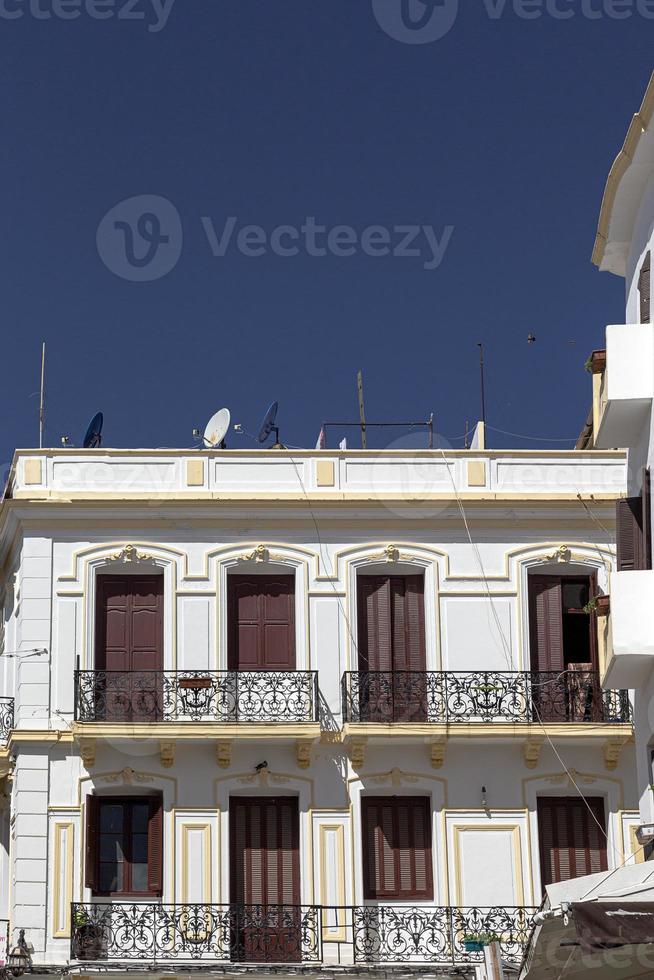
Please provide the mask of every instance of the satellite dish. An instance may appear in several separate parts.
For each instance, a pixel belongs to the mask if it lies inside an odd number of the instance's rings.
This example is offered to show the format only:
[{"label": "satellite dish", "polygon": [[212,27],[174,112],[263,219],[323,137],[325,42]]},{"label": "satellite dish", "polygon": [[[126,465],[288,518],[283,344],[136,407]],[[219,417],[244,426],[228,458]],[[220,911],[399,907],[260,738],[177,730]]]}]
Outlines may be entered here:
[{"label": "satellite dish", "polygon": [[94,415],[89,424],[83,440],[83,448],[100,448],[102,441],[101,435],[103,424],[103,413],[99,412]]},{"label": "satellite dish", "polygon": [[223,408],[215,413],[206,425],[203,437],[203,443],[205,448],[226,448],[224,444],[224,439],[229,429],[231,417],[228,408]]},{"label": "satellite dish", "polygon": [[262,421],[258,436],[258,441],[261,445],[266,441],[272,432],[276,431],[276,440],[278,443],[278,429],[275,424],[278,410],[278,402],[274,401],[269,407]]}]

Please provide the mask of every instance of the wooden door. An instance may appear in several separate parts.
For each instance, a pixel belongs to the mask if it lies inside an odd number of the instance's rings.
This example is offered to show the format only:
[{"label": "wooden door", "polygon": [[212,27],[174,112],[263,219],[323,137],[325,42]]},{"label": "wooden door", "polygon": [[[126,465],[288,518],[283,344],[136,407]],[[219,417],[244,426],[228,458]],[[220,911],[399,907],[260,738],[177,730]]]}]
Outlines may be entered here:
[{"label": "wooden door", "polygon": [[163,639],[163,575],[98,575],[96,585],[96,629],[95,666],[104,704],[104,717],[108,720],[155,720],[161,716],[162,702]]},{"label": "wooden door", "polygon": [[301,958],[301,929],[298,802],[294,797],[271,798],[244,797],[230,799],[230,901],[232,905],[233,937],[233,959],[258,962],[298,962]]},{"label": "wooden door", "polygon": [[357,602],[360,709],[361,720],[386,722],[397,721],[423,721],[427,719],[426,661],[424,607],[424,576],[361,576],[357,581]]},{"label": "wooden door", "polygon": [[604,801],[601,797],[540,797],[537,802],[542,889],[549,884],[607,870],[607,856],[606,825]]},{"label": "wooden door", "polygon": [[295,581],[293,575],[262,575],[250,576],[234,575],[228,577],[229,632],[228,651],[228,666],[230,670],[251,671],[293,671],[295,667]]}]

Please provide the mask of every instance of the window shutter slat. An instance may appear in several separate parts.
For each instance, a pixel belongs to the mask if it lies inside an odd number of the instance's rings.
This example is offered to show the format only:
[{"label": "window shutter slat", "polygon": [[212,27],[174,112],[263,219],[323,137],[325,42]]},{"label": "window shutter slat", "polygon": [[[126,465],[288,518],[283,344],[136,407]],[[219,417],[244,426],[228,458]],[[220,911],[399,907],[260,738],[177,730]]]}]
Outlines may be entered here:
[{"label": "window shutter slat", "polygon": [[358,630],[359,668],[363,671],[392,671],[391,602],[390,578],[383,576],[359,576],[357,582],[358,604]]},{"label": "window shutter slat", "polygon": [[86,795],[86,828],[85,881],[85,886],[93,891],[98,891],[98,874],[99,852],[98,842],[99,820],[99,797],[92,795]]},{"label": "window shutter slat", "polygon": [[563,881],[593,873],[607,870],[606,838],[599,827],[605,828],[604,800],[597,797],[582,799],[575,797],[556,797],[552,798],[539,798],[537,804],[542,887],[557,881]]},{"label": "window shutter slat", "polygon": [[422,797],[393,797],[387,798],[363,797],[363,850],[364,890],[366,899],[431,899],[433,895],[431,864],[431,824],[429,799]]},{"label": "window shutter slat", "polygon": [[561,579],[554,576],[529,576],[530,633],[532,669],[543,671],[560,671],[564,670],[562,616]]},{"label": "window shutter slat", "polygon": [[652,569],[652,546],[651,509],[652,505],[651,500],[651,473],[649,468],[644,467],[643,472],[641,496],[642,500],[642,561],[642,568],[647,569]]},{"label": "window shutter slat", "polygon": [[426,668],[424,610],[424,580],[422,575],[391,578],[393,629],[393,670],[423,672]]},{"label": "window shutter slat", "polygon": [[148,825],[148,891],[152,894],[161,895],[163,890],[163,804],[161,795],[150,798],[150,809]]},{"label": "window shutter slat", "polygon": [[619,500],[616,505],[617,571],[637,570],[643,567],[643,550],[642,541],[643,535],[642,520],[643,502],[641,497],[633,497]]},{"label": "window shutter slat", "polygon": [[651,252],[648,252],[645,258],[640,271],[638,285],[640,313],[640,320],[641,324],[651,323]]}]

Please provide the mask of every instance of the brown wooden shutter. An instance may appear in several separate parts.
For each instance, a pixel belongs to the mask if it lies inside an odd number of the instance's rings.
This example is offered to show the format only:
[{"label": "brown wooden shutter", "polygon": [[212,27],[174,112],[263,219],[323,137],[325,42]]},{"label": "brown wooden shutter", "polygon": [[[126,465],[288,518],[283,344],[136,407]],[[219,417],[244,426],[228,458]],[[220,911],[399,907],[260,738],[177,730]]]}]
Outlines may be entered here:
[{"label": "brown wooden shutter", "polygon": [[582,799],[578,797],[541,797],[537,802],[542,887],[552,883],[607,870],[607,859],[606,838],[600,827],[606,829],[604,803],[603,799],[596,797]]},{"label": "brown wooden shutter", "polygon": [[128,576],[98,575],[97,582],[95,667],[99,669],[126,671],[159,671],[163,669],[163,576]]},{"label": "brown wooden shutter", "polygon": [[392,598],[392,666],[393,670],[425,672],[426,668],[424,602],[424,576],[397,577],[390,579]]},{"label": "brown wooden shutter", "polygon": [[358,603],[357,608],[359,667],[360,671],[391,671],[393,666],[391,613],[391,581],[389,576],[366,576],[362,575],[357,577],[357,589]]},{"label": "brown wooden shutter", "polygon": [[564,667],[562,615],[561,580],[555,576],[529,576],[529,617],[532,670],[545,671],[562,671]]},{"label": "brown wooden shutter", "polygon": [[640,323],[645,324],[651,322],[651,252],[648,252],[645,258],[640,271],[638,285],[640,312]]},{"label": "brown wooden shutter", "polygon": [[365,899],[409,899],[418,898],[429,899],[433,898],[430,808],[429,799],[424,797],[364,797],[362,814],[364,893]]},{"label": "brown wooden shutter", "polygon": [[289,671],[295,669],[295,580],[293,575],[251,576],[234,575],[228,577],[228,594],[229,622],[228,665],[230,670],[272,670]]},{"label": "brown wooden shutter", "polygon": [[617,566],[619,571],[636,570],[642,568],[644,563],[643,548],[643,497],[634,497],[619,500],[616,505]]},{"label": "brown wooden shutter", "polygon": [[150,811],[148,825],[148,891],[155,895],[161,895],[163,890],[163,804],[161,795],[149,797]]},{"label": "brown wooden shutter", "polygon": [[233,903],[249,905],[298,905],[300,900],[299,873],[299,823],[297,798],[273,798],[269,799],[235,798],[230,801],[230,898]]},{"label": "brown wooden shutter", "polygon": [[86,795],[86,819],[85,874],[85,886],[95,892],[98,888],[98,875],[99,853],[98,839],[99,831],[99,797],[92,795]]}]

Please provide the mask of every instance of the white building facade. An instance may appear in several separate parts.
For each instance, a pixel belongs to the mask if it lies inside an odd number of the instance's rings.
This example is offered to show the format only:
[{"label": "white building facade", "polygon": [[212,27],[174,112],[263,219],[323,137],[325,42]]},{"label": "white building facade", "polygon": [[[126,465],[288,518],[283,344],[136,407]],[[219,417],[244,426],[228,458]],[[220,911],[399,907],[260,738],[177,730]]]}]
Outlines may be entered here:
[{"label": "white building facade", "polygon": [[[619,446],[628,448],[628,499],[620,505],[619,562],[611,581],[611,643],[604,682],[608,689],[624,683],[636,690],[635,715],[637,760],[642,824],[654,825],[653,761],[654,741],[654,628],[651,615],[654,598],[651,539],[652,505],[650,488],[654,454],[652,403],[654,396],[654,342],[653,293],[651,269],[654,249],[654,74],[638,114],[634,117],[623,148],[612,169],[603,202],[594,260],[599,268],[624,278],[626,298],[625,324],[611,325],[606,328],[606,350],[595,353],[594,396],[594,446]],[[654,826],[649,836],[654,840]]]},{"label": "white building facade", "polygon": [[545,883],[618,866],[631,851],[639,816],[628,692],[600,689],[610,647],[601,603],[615,564],[614,519],[628,477],[623,451],[202,451],[70,450],[17,451],[1,514],[3,747],[0,758],[4,807],[0,813],[0,915],[9,920],[11,944],[24,929],[35,972],[60,971],[91,976],[111,970],[159,975],[256,965],[375,967],[396,963],[474,975],[481,941],[498,938],[508,963],[517,963]]}]

